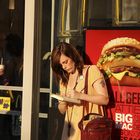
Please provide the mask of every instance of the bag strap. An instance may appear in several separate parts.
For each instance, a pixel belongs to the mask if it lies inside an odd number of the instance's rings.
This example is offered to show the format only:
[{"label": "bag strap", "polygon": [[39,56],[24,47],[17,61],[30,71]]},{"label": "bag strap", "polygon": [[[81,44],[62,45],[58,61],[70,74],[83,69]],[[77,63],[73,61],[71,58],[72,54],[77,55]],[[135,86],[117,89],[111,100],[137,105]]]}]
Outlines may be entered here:
[{"label": "bag strap", "polygon": [[85,91],[84,90],[85,94],[88,94],[88,73],[90,65],[87,69],[85,76],[85,89],[84,87]]},{"label": "bag strap", "polygon": [[[85,87],[84,90],[85,88],[84,93],[87,94],[88,94],[88,76],[90,65],[87,69],[85,76]],[[107,112],[105,106],[103,106],[102,105],[103,110],[101,110],[101,106],[99,104],[98,106],[99,114],[101,115],[107,116]],[[84,101],[83,106],[83,117],[85,114],[85,110],[87,110],[87,112],[89,108],[89,104],[87,107],[87,103],[88,102]],[[90,112],[87,113],[90,113],[92,112],[93,104],[93,102],[90,109]],[[102,113],[103,113],[104,114],[102,114]]]},{"label": "bag strap", "polygon": [[[89,65],[86,71],[85,78],[85,82],[84,93],[87,94],[88,94],[88,75],[90,66]],[[83,101],[83,117],[85,114],[85,110],[87,110],[88,112],[89,106],[87,106],[87,101]],[[92,103],[91,109],[90,113],[92,111],[93,105]]]}]

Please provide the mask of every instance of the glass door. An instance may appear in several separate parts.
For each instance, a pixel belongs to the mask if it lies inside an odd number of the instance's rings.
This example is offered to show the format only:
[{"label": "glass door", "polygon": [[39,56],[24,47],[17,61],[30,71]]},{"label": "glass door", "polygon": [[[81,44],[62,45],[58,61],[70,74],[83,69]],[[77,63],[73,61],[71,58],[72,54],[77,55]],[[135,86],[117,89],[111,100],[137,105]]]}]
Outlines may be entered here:
[{"label": "glass door", "polygon": [[25,0],[25,11],[24,34],[24,64],[23,71],[23,88],[22,111],[22,115],[21,136],[21,140],[44,140],[48,139],[49,123],[48,112],[49,114],[49,108],[51,105],[50,94],[52,91],[52,75],[50,67],[50,53],[52,49],[53,41],[51,41],[53,35],[51,34],[52,30],[51,25],[51,13],[52,5],[53,1],[49,0],[48,1],[44,0],[41,1],[37,0]]},{"label": "glass door", "polygon": [[50,67],[50,53],[52,49],[53,43],[52,39],[53,35],[53,29],[51,25],[52,20],[51,16],[53,7],[52,6],[54,1],[48,0],[22,0],[18,1],[14,0],[0,0],[0,20],[1,24],[0,31],[0,130],[1,128],[0,135],[1,139],[8,140],[46,140],[49,136],[48,132],[49,128],[49,123],[48,114],[50,110],[51,105],[50,94],[52,90],[52,73]]},{"label": "glass door", "polygon": [[0,134],[1,139],[6,140],[12,140],[10,139],[16,140],[20,139],[21,131],[21,116],[22,104],[23,76],[23,59],[24,37],[24,0],[17,1],[13,0],[1,0],[0,3],[0,25],[1,23],[0,30],[0,131],[1,129]]}]

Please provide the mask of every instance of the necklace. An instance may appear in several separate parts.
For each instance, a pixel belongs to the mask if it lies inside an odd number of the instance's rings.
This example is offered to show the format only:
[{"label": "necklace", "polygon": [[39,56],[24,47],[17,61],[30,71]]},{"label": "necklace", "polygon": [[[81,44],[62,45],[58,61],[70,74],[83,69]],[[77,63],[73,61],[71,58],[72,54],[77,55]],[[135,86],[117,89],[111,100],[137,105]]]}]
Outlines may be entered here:
[{"label": "necklace", "polygon": [[[70,137],[71,125],[71,121],[72,119],[74,104],[71,109],[71,113],[69,109],[67,109],[67,113],[68,125],[67,123],[68,127],[67,125],[68,129],[67,133],[68,137]],[[73,88],[74,89],[75,89],[78,83],[78,76],[77,76],[75,84]]]},{"label": "necklace", "polygon": [[71,122],[73,111],[73,107],[74,107],[73,105],[71,110],[70,117],[68,111],[67,112],[68,124],[68,133],[67,131],[68,138],[70,135],[71,126]]},{"label": "necklace", "polygon": [[[70,137],[71,125],[72,127],[71,123],[73,112],[74,104],[71,109],[71,111],[70,113],[67,108],[66,114],[67,112],[68,125],[67,123],[68,127],[67,125],[68,129],[67,133],[68,137]],[[75,84],[73,88],[74,89],[75,89],[78,83],[78,79],[83,80],[84,76],[83,78],[83,75],[79,75],[81,76],[77,75]],[[66,90],[67,92],[67,89]]]}]

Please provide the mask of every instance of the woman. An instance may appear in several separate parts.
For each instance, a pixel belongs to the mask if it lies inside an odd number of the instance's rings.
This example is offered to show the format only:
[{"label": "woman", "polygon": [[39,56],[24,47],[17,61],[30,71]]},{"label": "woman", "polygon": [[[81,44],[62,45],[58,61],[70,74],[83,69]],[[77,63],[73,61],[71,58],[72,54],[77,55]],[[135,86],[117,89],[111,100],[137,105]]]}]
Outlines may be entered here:
[{"label": "woman", "polygon": [[[52,52],[51,59],[52,64],[52,68],[55,75],[60,84],[60,94],[63,96],[67,96],[73,98],[75,98],[81,100],[81,104],[77,104],[59,101],[58,108],[61,113],[66,113],[65,117],[65,121],[62,136],[62,140],[80,140],[80,129],[78,128],[78,124],[81,119],[83,116],[83,107],[86,103],[82,101],[85,101],[88,103],[89,111],[99,113],[99,106],[102,105],[107,105],[109,100],[106,86],[103,75],[101,73],[95,65],[84,65],[82,57],[81,57],[76,49],[70,44],[63,42],[62,41]],[[85,90],[85,83],[86,73],[88,69],[88,92],[86,95]]]}]

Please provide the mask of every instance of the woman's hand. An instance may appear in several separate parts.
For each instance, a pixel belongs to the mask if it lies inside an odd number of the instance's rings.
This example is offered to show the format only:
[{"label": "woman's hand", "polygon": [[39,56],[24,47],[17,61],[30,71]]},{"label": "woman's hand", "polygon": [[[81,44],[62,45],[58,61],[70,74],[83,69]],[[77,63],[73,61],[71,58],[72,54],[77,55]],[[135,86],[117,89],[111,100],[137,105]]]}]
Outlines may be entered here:
[{"label": "woman's hand", "polygon": [[80,99],[81,93],[76,91],[76,90],[71,89],[73,90],[68,90],[67,94],[66,95],[66,96],[71,98]]},{"label": "woman's hand", "polygon": [[67,108],[67,103],[65,102],[59,101],[58,106],[58,108],[61,114],[64,114],[66,112]]}]

